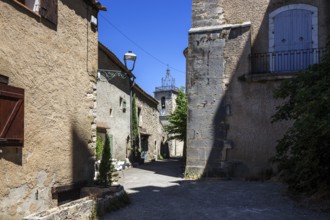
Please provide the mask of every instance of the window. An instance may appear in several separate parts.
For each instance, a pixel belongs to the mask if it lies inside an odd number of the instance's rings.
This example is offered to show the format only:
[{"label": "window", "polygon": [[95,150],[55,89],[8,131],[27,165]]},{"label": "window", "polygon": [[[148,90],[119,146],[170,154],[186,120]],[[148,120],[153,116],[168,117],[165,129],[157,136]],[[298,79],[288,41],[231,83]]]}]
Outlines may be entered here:
[{"label": "window", "polygon": [[18,0],[19,2],[23,4],[29,8],[33,11],[37,13],[39,13],[39,7],[40,5],[39,0]]},{"label": "window", "polygon": [[11,146],[19,147],[23,147],[24,137],[24,89],[6,85],[0,83],[0,146],[10,147]]},{"label": "window", "polygon": [[165,109],[166,105],[164,104],[166,104],[165,99],[166,101],[165,97],[162,97],[161,100],[161,108],[164,109]]},{"label": "window", "polygon": [[161,104],[160,115],[163,115],[161,116],[165,115],[166,102],[166,98],[164,97],[163,97],[161,99]]},{"label": "window", "polygon": [[317,62],[317,55],[315,52],[318,47],[318,15],[317,8],[313,6],[304,4],[297,4],[293,5],[288,5],[280,8],[272,12],[269,16],[269,52],[271,53],[270,66],[270,72],[289,72],[296,71],[307,68],[310,65]]},{"label": "window", "polygon": [[124,100],[122,104],[122,108],[123,112],[126,112],[126,100]]},{"label": "window", "polygon": [[138,125],[141,126],[143,122],[142,119],[141,109],[142,108],[138,107]]},{"label": "window", "polygon": [[126,104],[126,100],[123,99],[125,98],[120,97],[119,102],[119,106],[123,112],[126,112],[127,105]]},{"label": "window", "polygon": [[109,113],[110,117],[113,117],[113,112],[112,108],[110,108]]},{"label": "window", "polygon": [[122,105],[123,99],[121,96],[119,99],[119,106],[121,109]]},{"label": "window", "polygon": [[32,11],[38,14],[49,21],[56,25],[57,24],[58,16],[58,0],[13,0],[17,2],[18,2],[28,8]]}]

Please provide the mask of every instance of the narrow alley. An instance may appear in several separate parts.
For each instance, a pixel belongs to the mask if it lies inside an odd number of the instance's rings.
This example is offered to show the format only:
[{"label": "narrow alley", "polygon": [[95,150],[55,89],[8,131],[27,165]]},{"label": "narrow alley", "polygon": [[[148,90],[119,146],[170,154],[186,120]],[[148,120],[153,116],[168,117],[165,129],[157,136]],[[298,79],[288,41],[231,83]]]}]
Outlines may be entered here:
[{"label": "narrow alley", "polygon": [[198,181],[191,181],[182,179],[183,171],[183,163],[177,159],[171,159],[144,164],[136,168],[131,168],[122,172],[119,183],[123,185],[130,196],[131,200],[131,204],[126,207],[114,212],[108,214],[103,218],[104,220],[127,219],[164,219],[168,220],[173,219],[225,219],[237,219],[241,220],[248,219],[269,219],[294,220],[298,219],[315,220],[330,219],[330,213],[313,211],[303,207],[288,197],[285,186],[279,183],[271,181],[263,182],[253,182],[233,180],[227,180],[213,179]]}]

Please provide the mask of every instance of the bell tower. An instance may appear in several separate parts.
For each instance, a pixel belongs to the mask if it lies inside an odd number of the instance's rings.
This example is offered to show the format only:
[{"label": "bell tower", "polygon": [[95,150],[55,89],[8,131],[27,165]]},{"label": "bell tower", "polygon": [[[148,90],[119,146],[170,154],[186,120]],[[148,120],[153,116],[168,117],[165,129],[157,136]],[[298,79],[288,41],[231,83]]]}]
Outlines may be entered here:
[{"label": "bell tower", "polygon": [[[164,126],[168,124],[168,118],[170,114],[174,112],[176,108],[176,100],[178,92],[178,88],[175,85],[175,78],[171,76],[169,67],[167,68],[165,77],[162,78],[160,87],[156,87],[155,90],[154,95],[155,99],[159,101],[159,105],[158,107],[160,114],[160,120],[161,122]],[[161,151],[162,156],[168,157],[171,156],[182,156],[183,152],[183,142],[175,140],[170,140],[172,141],[167,141],[168,146],[166,150]]]},{"label": "bell tower", "polygon": [[161,120],[162,122],[167,120],[166,118],[173,112],[174,112],[176,105],[176,100],[175,102],[178,93],[178,89],[175,85],[175,79],[171,76],[169,67],[166,71],[166,76],[162,78],[161,83],[162,84],[160,87],[156,87],[154,94],[155,98],[160,102],[159,108]]}]

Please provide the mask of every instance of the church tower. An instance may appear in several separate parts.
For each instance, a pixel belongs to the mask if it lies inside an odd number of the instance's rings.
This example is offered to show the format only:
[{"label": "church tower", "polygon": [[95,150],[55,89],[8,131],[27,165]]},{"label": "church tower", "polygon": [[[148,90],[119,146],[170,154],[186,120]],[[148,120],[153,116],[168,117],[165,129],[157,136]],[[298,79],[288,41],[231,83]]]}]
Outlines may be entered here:
[{"label": "church tower", "polygon": [[156,87],[154,94],[156,99],[159,101],[160,105],[159,104],[159,109],[162,121],[166,121],[168,116],[173,112],[174,112],[176,105],[176,100],[175,102],[178,93],[178,89],[175,85],[175,80],[170,74],[170,72],[169,67],[166,72],[166,76],[162,78],[162,84],[160,87]]},{"label": "church tower", "polygon": [[[176,100],[178,92],[178,88],[175,85],[175,78],[171,76],[169,67],[166,71],[166,76],[162,78],[160,87],[156,87],[155,90],[154,95],[155,99],[159,101],[159,105],[158,107],[160,114],[160,120],[161,122],[164,126],[168,124],[168,119],[169,115],[175,111],[176,107]],[[183,143],[179,141],[175,140],[171,140],[173,141],[168,141],[168,150],[166,150],[163,153],[165,157],[172,156],[182,156],[183,150]]]}]

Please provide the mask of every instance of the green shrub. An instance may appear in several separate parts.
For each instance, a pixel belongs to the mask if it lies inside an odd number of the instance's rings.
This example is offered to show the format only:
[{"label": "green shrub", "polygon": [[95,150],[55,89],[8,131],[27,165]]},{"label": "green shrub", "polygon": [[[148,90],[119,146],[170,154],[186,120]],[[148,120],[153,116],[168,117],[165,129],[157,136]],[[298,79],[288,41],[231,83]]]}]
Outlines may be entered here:
[{"label": "green shrub", "polygon": [[278,143],[276,149],[277,153],[273,160],[278,163],[282,178],[289,185],[289,189],[293,192],[300,193],[304,193],[309,195],[316,194],[321,194],[330,199],[330,43],[325,57],[322,63],[312,66],[307,70],[298,74],[296,77],[285,81],[275,91],[275,98],[283,99],[285,103],[277,108],[277,112],[273,117],[273,121],[292,120],[293,124]]},{"label": "green shrub", "polygon": [[107,133],[106,136],[105,141],[104,143],[102,157],[99,170],[99,178],[98,180],[100,185],[107,186],[111,185],[111,158],[112,140],[112,136],[109,136]]},{"label": "green shrub", "polygon": [[101,160],[102,156],[103,146],[104,144],[102,139],[101,136],[97,135],[96,144],[96,160]]}]

